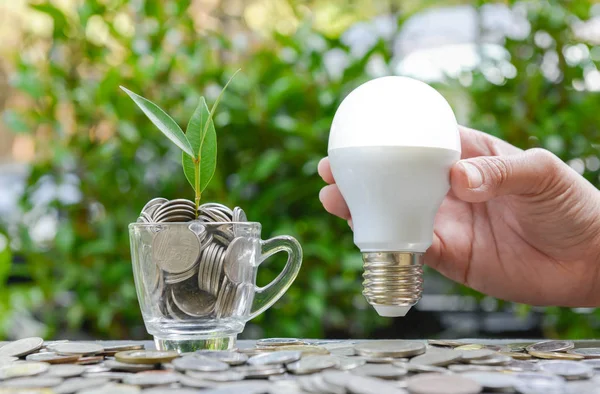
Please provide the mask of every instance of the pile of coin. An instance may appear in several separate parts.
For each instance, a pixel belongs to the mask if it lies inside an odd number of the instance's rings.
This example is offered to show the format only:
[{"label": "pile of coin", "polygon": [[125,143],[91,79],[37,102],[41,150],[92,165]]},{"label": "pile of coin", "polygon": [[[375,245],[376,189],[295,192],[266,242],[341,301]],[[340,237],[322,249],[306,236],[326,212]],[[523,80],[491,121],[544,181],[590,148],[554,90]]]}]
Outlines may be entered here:
[{"label": "pile of coin", "polygon": [[156,231],[151,242],[140,255],[142,268],[142,279],[145,289],[149,293],[152,305],[164,318],[182,321],[200,318],[225,318],[244,314],[250,306],[253,291],[252,270],[248,260],[257,246],[250,237],[244,236],[243,223],[248,221],[246,215],[240,207],[231,209],[221,204],[211,203],[200,205],[197,210],[193,201],[182,199],[169,200],[162,198],[155,198],[148,202],[143,208],[137,222],[151,224]]},{"label": "pile of coin", "polygon": [[[546,341],[533,344],[513,344],[501,347],[450,341],[408,341],[396,340],[374,341],[327,341],[275,338],[260,340],[252,347],[244,347],[229,351],[201,351],[184,354],[167,351],[146,350],[136,344],[106,344],[59,341],[46,343],[40,338],[27,338],[0,346],[0,392],[109,394],[130,393],[198,393],[217,394],[240,393],[425,394],[471,394],[497,392],[529,394],[597,394],[600,387],[600,348],[597,343],[583,345],[595,347],[576,347],[571,341]],[[542,359],[534,355],[538,352],[544,353]]]}]

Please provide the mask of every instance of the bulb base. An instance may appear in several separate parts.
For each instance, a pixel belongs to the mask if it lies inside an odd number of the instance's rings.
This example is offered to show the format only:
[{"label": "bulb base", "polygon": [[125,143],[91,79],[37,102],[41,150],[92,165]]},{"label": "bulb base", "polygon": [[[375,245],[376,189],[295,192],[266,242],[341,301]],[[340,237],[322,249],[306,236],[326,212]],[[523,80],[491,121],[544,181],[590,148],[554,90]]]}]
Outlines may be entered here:
[{"label": "bulb base", "polygon": [[364,269],[363,294],[369,303],[373,306],[380,316],[389,317],[396,317],[405,316],[412,306],[420,300],[423,288],[423,266],[424,254],[409,252],[369,252],[363,254]]}]

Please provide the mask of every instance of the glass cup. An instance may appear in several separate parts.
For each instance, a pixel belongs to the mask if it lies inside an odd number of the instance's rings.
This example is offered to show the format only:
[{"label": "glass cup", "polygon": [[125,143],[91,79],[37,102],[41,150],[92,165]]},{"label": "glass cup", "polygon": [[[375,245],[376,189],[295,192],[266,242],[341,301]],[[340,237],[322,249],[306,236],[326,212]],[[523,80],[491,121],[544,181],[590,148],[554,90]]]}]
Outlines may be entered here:
[{"label": "glass cup", "polygon": [[[194,221],[182,223],[131,223],[129,229],[134,277],[138,299],[146,329],[153,336],[158,349],[185,352],[203,349],[230,349],[234,347],[237,335],[243,331],[246,322],[260,314],[276,302],[292,284],[301,266],[302,250],[298,241],[289,236],[278,236],[265,241],[261,240],[261,224],[254,222],[207,222]],[[288,261],[281,273],[265,287],[256,287],[257,269],[261,263],[274,254],[283,251],[288,254]]]}]

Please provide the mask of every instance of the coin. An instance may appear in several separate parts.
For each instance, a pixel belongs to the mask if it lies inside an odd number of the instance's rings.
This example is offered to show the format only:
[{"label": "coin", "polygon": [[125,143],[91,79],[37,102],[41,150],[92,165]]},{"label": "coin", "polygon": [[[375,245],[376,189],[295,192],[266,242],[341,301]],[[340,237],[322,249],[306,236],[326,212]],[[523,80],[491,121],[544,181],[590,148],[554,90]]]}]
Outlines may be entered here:
[{"label": "coin", "polygon": [[202,388],[214,387],[216,383],[195,378],[187,374],[192,373],[198,373],[193,371],[188,371],[187,370],[186,375],[181,375],[179,378],[179,383],[187,387]]},{"label": "coin", "polygon": [[248,364],[253,365],[280,364],[286,364],[291,363],[300,359],[302,355],[302,353],[298,351],[275,351],[275,352],[259,354],[251,357],[247,360]]},{"label": "coin", "polygon": [[242,371],[229,370],[217,372],[197,372],[199,371],[188,370],[185,374],[195,379],[206,380],[216,382],[227,382],[238,381],[242,380],[247,376]]},{"label": "coin", "polygon": [[375,377],[383,379],[396,379],[406,375],[407,373],[407,369],[398,367],[393,365],[387,364],[379,365],[367,364],[353,369],[352,372],[353,375],[367,376]]},{"label": "coin", "polygon": [[216,302],[216,298],[207,292],[198,289],[196,280],[193,277],[191,281],[186,281],[179,286],[173,287],[171,291],[173,301],[178,308],[187,315],[197,317],[209,316],[214,310]]},{"label": "coin", "polygon": [[456,349],[454,350],[459,350],[468,351],[484,349],[485,347],[484,345],[480,344],[465,344],[454,348]]},{"label": "coin", "polygon": [[591,366],[576,361],[560,360],[553,360],[551,361],[544,361],[539,363],[539,369],[543,372],[551,373],[555,375],[561,376],[568,380],[589,378],[593,375],[594,371]]},{"label": "coin", "polygon": [[578,355],[582,356],[587,359],[592,359],[596,358],[596,359],[600,358],[600,347],[595,347],[597,348],[577,348],[568,350],[567,353],[572,354]]},{"label": "coin", "polygon": [[38,377],[24,377],[12,379],[7,380],[2,383],[2,387],[11,388],[42,388],[53,387],[59,385],[64,379],[57,377],[52,377],[40,376]]},{"label": "coin", "polygon": [[460,360],[464,352],[459,351],[455,350],[446,350],[444,351],[432,352],[419,355],[411,359],[409,363],[425,365],[440,366],[445,366]]},{"label": "coin", "polygon": [[396,387],[391,383],[380,379],[367,376],[356,376],[352,375],[349,378],[346,386],[349,391],[354,394],[406,394],[405,390]]},{"label": "coin", "polygon": [[98,344],[81,342],[67,342],[63,343],[58,343],[52,347],[54,351],[58,354],[63,355],[91,355],[103,352],[104,350],[103,346]]},{"label": "coin", "polygon": [[287,365],[287,369],[294,374],[298,375],[312,373],[327,369],[332,368],[337,366],[337,358],[329,356],[319,355],[305,356],[299,360],[294,362]]},{"label": "coin", "polygon": [[141,392],[141,389],[137,386],[121,384],[113,383],[109,383],[102,386],[87,389],[78,391],[77,394],[137,394]]},{"label": "coin", "polygon": [[508,374],[497,372],[466,372],[460,375],[476,382],[486,389],[491,389],[497,391],[511,391],[516,384],[516,378]]},{"label": "coin", "polygon": [[21,357],[27,355],[36,351],[41,348],[44,342],[42,338],[36,337],[31,337],[29,338],[25,338],[10,342],[0,347],[0,356],[17,357]]},{"label": "coin", "polygon": [[277,375],[285,373],[286,369],[281,365],[244,365],[246,366],[235,367],[235,372],[240,372],[244,374],[249,378],[259,378],[268,377],[273,375]]},{"label": "coin", "polygon": [[306,344],[299,339],[295,338],[266,338],[264,339],[260,339],[256,341],[256,346],[274,346],[295,345],[301,345]]},{"label": "coin", "polygon": [[172,361],[173,366],[178,370],[182,371],[186,371],[190,370],[195,371],[209,372],[222,371],[226,370],[230,367],[228,364],[215,359],[210,358],[199,355],[190,355],[177,358]]},{"label": "coin", "polygon": [[168,362],[180,356],[176,351],[163,351],[135,350],[133,351],[128,351],[116,353],[115,356],[116,360],[123,363],[138,364],[155,364],[159,363]]},{"label": "coin", "polygon": [[588,365],[597,370],[600,370],[600,359],[587,359],[589,360],[584,360],[580,362]]},{"label": "coin", "polygon": [[465,345],[463,342],[450,340],[439,340],[431,339],[433,340],[428,340],[428,344],[433,346],[448,347],[456,347],[460,346]]},{"label": "coin", "polygon": [[498,352],[498,354],[499,354],[511,357],[511,358],[519,360],[527,360],[532,359],[532,356],[531,355],[527,353],[509,352]]},{"label": "coin", "polygon": [[23,362],[17,362],[8,365],[0,366],[0,380],[12,378],[32,376],[41,374],[45,372],[49,369],[50,365],[46,363],[40,362],[32,362],[27,361]]},{"label": "coin", "polygon": [[385,340],[379,341],[366,342],[355,345],[355,350],[358,355],[367,355],[395,357],[410,357],[425,353],[426,348],[424,344],[419,342],[395,340]]},{"label": "coin", "polygon": [[71,363],[75,362],[79,359],[80,355],[60,355],[56,353],[52,352],[44,352],[40,353],[35,353],[27,355],[26,358],[27,361],[34,361],[45,362],[51,364],[58,364]]},{"label": "coin", "polygon": [[176,274],[190,270],[196,263],[200,253],[200,245],[198,239],[195,234],[186,227],[178,226],[171,226],[164,229],[156,234],[152,243],[152,257],[155,264],[167,273]]},{"label": "coin", "polygon": [[558,352],[546,352],[536,351],[530,350],[529,353],[531,356],[542,359],[549,359],[572,360],[580,360],[584,358],[583,356],[575,354],[564,353]]},{"label": "coin", "polygon": [[531,353],[532,351],[539,352],[546,352],[544,353],[553,352],[560,352],[568,350],[574,348],[574,342],[570,341],[557,341],[551,340],[549,341],[544,341],[533,344],[526,347],[526,350]]},{"label": "coin", "polygon": [[444,374],[452,373],[448,369],[431,365],[425,365],[413,363],[401,362],[395,362],[391,364],[397,367],[406,369],[408,372],[417,373],[446,373]]},{"label": "coin", "polygon": [[473,380],[458,375],[432,374],[423,374],[414,376],[407,379],[407,389],[412,394],[476,394],[482,391],[481,385]]},{"label": "coin", "polygon": [[51,365],[45,375],[48,376],[58,377],[65,378],[69,378],[79,376],[86,370],[86,366],[77,365],[63,364],[58,365]]},{"label": "coin", "polygon": [[236,284],[248,281],[251,270],[249,269],[248,264],[254,252],[254,248],[250,239],[243,237],[236,237],[229,245],[225,253],[224,260],[224,270],[225,274],[230,281]]},{"label": "coin", "polygon": [[490,357],[496,354],[496,352],[489,349],[479,349],[477,350],[466,350],[462,351],[462,355],[461,356],[463,360],[468,360],[466,361],[477,359],[481,359],[485,358]]},{"label": "coin", "polygon": [[88,365],[97,364],[103,361],[105,357],[101,356],[81,356],[76,362],[76,364],[83,365]]},{"label": "coin", "polygon": [[109,355],[111,356],[121,351],[136,350],[142,350],[144,349],[144,345],[132,344],[124,344],[122,345],[121,345],[104,346],[104,350],[102,353],[104,356]]},{"label": "coin", "polygon": [[337,360],[337,364],[336,368],[342,370],[350,370],[365,364],[368,363],[363,358],[357,357],[352,357],[338,356],[336,355],[331,357],[333,357]]},{"label": "coin", "polygon": [[506,365],[512,362],[512,358],[508,356],[502,355],[497,353],[489,357],[469,360],[469,364],[480,365],[495,366],[502,365]]},{"label": "coin", "polygon": [[123,379],[123,383],[134,385],[144,386],[167,385],[173,383],[179,382],[179,374],[173,372],[165,371],[147,371],[145,372],[140,372],[132,374]]},{"label": "coin", "polygon": [[[275,349],[279,351],[288,350],[295,351],[299,351],[304,355],[310,355],[308,354],[317,355],[328,355],[329,351],[323,347],[310,345],[283,345],[285,346],[280,346]],[[256,349],[261,350],[274,351],[273,347],[267,347],[263,348],[258,348]]]},{"label": "coin", "polygon": [[154,364],[143,364],[125,363],[115,360],[106,360],[103,365],[111,370],[118,371],[137,372],[150,370],[154,369]]},{"label": "coin", "polygon": [[230,365],[237,365],[244,364],[248,360],[248,356],[245,354],[232,351],[220,351],[206,350],[202,350],[194,353],[193,354],[215,359]]},{"label": "coin", "polygon": [[530,372],[526,373],[519,373],[514,375],[515,379],[514,388],[520,393],[527,394],[550,393],[564,393],[566,390],[566,383],[564,378],[546,373],[536,372]]},{"label": "coin", "polygon": [[0,366],[9,364],[19,359],[17,358],[19,357],[10,356],[0,356]]}]

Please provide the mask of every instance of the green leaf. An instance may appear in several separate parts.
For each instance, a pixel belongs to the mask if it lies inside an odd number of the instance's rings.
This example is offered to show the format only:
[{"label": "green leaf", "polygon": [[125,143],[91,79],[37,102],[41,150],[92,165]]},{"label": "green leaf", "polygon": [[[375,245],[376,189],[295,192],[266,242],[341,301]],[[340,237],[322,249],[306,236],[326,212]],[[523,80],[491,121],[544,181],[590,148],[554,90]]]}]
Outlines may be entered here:
[{"label": "green leaf", "polygon": [[[191,145],[194,152],[198,152],[197,157],[201,158],[200,167],[200,191],[204,190],[212,178],[216,168],[216,133],[213,121],[204,97],[200,97],[199,103],[187,126],[186,135]],[[182,157],[182,163],[186,177],[195,191],[195,171],[194,162],[192,158],[184,154]]]},{"label": "green leaf", "polygon": [[165,112],[155,104],[141,96],[140,96],[121,86],[121,89],[126,92],[137,105],[146,115],[161,131],[161,132],[187,154],[195,158],[195,156],[189,141],[177,123]]}]

